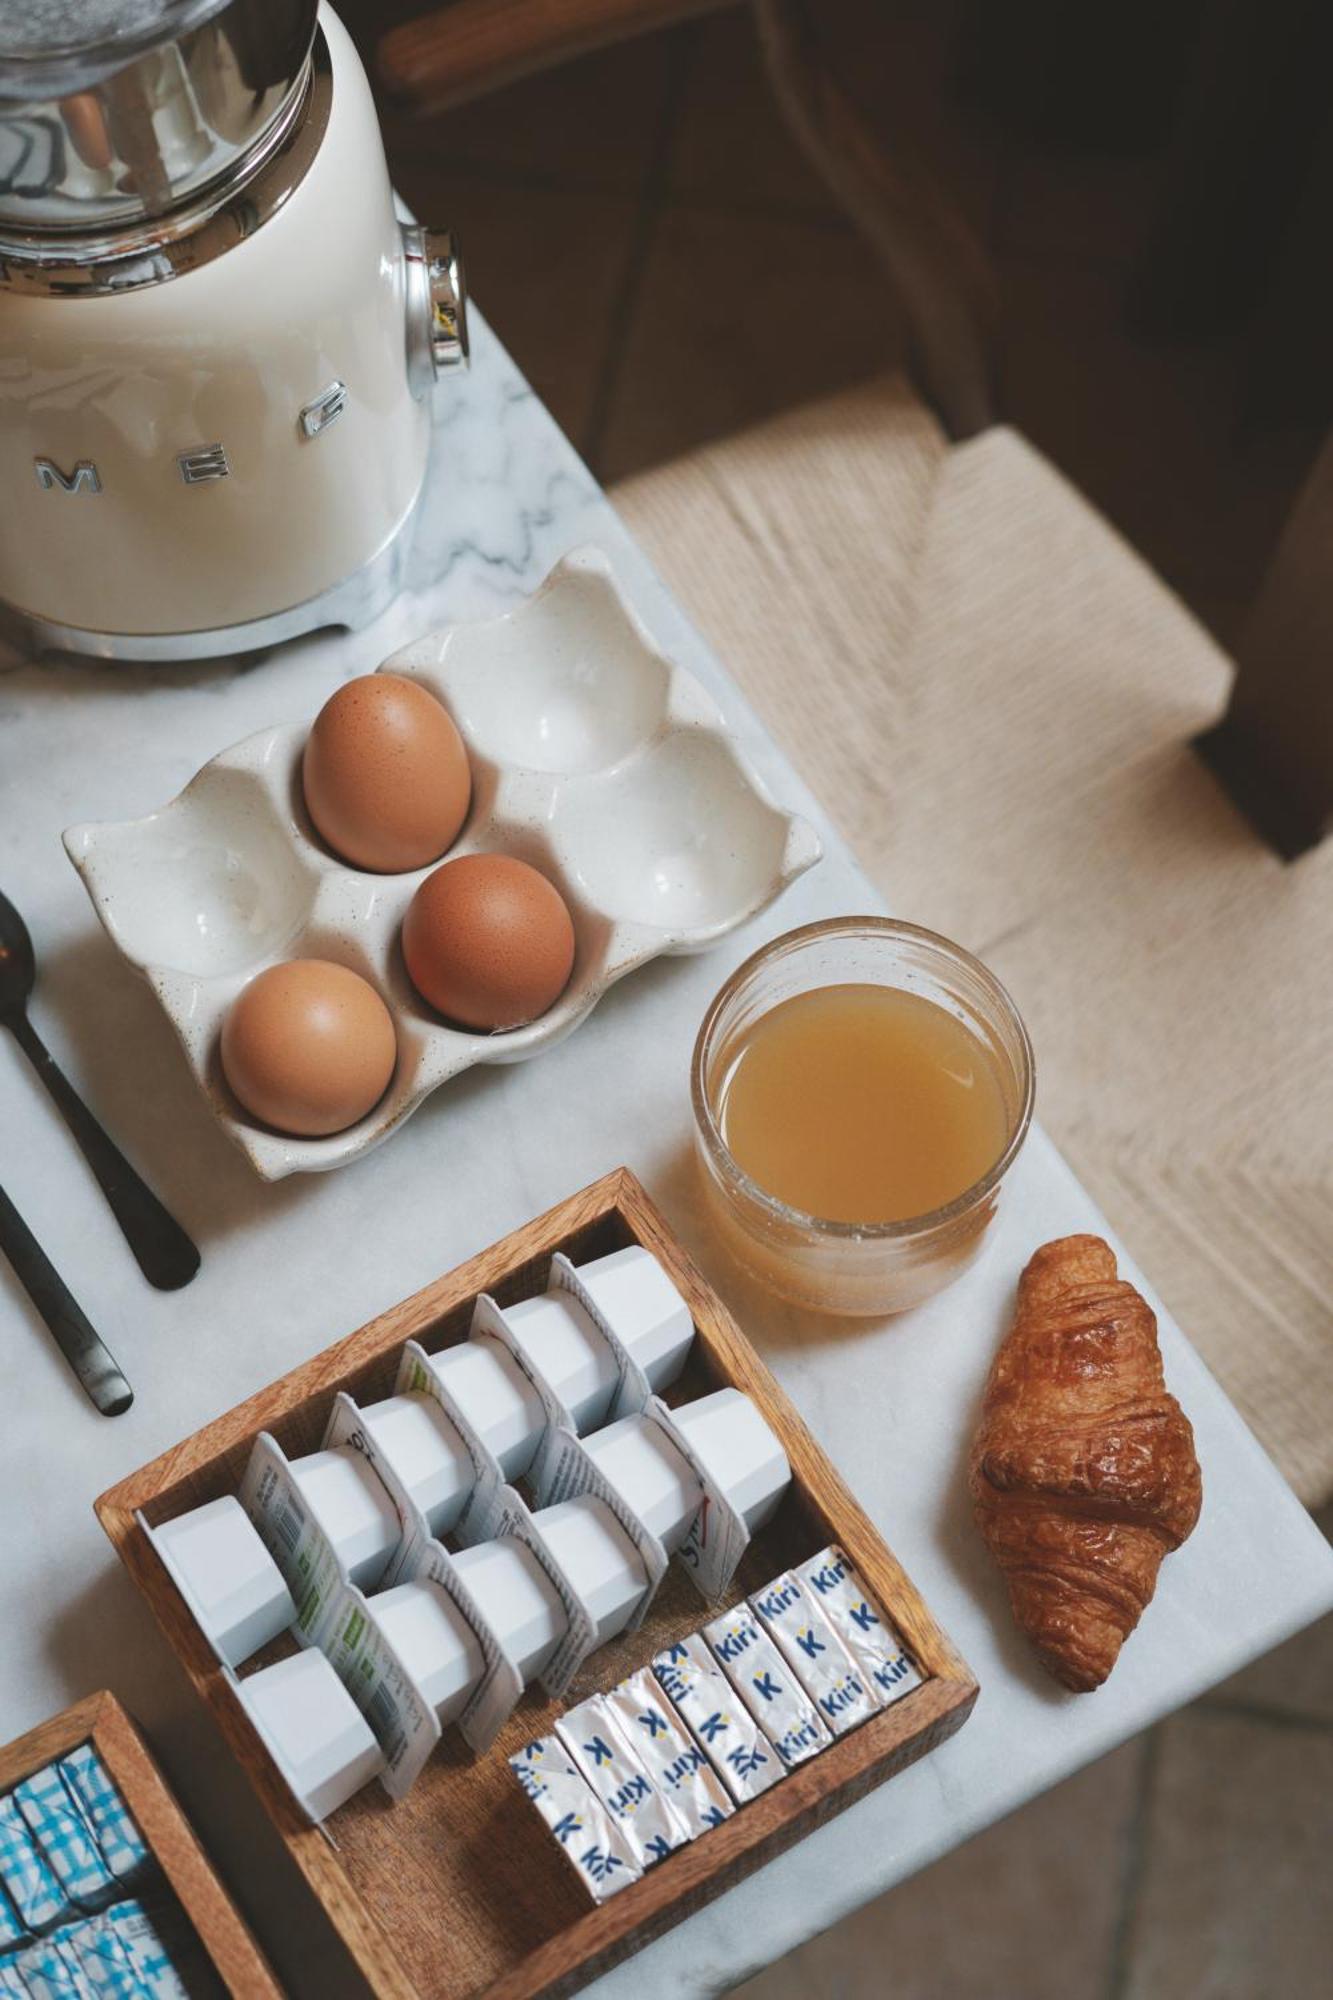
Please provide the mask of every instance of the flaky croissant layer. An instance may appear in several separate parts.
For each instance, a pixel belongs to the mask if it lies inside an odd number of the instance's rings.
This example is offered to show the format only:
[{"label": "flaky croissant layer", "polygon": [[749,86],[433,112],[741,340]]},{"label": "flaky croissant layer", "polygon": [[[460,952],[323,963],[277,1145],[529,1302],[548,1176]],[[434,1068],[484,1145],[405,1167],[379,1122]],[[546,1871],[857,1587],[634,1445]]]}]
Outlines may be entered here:
[{"label": "flaky croissant layer", "polygon": [[977,1524],[1007,1580],[1013,1613],[1051,1674],[1074,1691],[1088,1691],[1102,1684],[1153,1593],[1161,1560],[1193,1531],[1201,1506],[1201,1482],[1191,1426],[1164,1382],[1155,1317],[1140,1293],[1117,1277],[1114,1253],[1099,1237],[1078,1234],[1049,1243],[1033,1254],[1020,1281],[1016,1319],[993,1364],[971,1457],[970,1486]]}]

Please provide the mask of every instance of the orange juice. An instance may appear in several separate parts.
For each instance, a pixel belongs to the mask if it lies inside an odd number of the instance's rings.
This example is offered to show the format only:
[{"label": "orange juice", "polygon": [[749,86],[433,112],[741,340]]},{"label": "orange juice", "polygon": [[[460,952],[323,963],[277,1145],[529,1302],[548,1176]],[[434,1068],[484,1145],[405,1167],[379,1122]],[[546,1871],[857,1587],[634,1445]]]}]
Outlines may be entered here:
[{"label": "orange juice", "polygon": [[947,1205],[976,1184],[1003,1154],[1012,1124],[995,1058],[977,1035],[943,1005],[893,986],[852,983],[815,988],[779,1002],[748,1025],[728,1048],[716,1098],[721,1137],[734,1160],[765,1191],[807,1215],[834,1222],[872,1224],[917,1218]]}]

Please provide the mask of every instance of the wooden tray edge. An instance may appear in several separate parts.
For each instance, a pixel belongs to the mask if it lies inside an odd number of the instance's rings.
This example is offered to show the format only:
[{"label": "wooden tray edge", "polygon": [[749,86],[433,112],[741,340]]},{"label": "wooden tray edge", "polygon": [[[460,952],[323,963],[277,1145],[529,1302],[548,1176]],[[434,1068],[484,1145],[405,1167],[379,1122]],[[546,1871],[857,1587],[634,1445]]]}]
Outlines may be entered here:
[{"label": "wooden tray edge", "polygon": [[0,1749],[0,1789],[7,1789],[35,1770],[60,1758],[81,1743],[91,1741],[122,1793],[152,1854],[189,1918],[213,1966],[235,2000],[283,2000],[283,1991],[249,1926],[228,1893],[133,1719],[112,1691],[102,1690],[82,1699]]}]

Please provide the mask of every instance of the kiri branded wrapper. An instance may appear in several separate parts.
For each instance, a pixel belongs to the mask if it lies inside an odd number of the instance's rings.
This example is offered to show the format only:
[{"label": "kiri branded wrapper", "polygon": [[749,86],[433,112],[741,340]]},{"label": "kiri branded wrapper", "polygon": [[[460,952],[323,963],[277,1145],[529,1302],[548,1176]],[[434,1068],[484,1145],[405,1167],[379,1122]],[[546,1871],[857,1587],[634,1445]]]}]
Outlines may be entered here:
[{"label": "kiri branded wrapper", "polygon": [[784,1573],[752,1599],[753,1608],[798,1679],[816,1703],[821,1717],[834,1736],[842,1735],[876,1713],[882,1705],[868,1678],[848,1652],[809,1589],[791,1573]]},{"label": "kiri branded wrapper", "polygon": [[56,1766],[48,1766],[31,1775],[14,1789],[13,1798],[35,1842],[59,1884],[66,1901],[82,1909],[96,1908],[115,1895],[115,1883],[81,1811],[75,1805]]},{"label": "kiri branded wrapper", "polygon": [[669,1800],[690,1839],[722,1823],[734,1810],[732,1801],[702,1749],[689,1734],[665,1700],[651,1669],[645,1669],[621,1682],[603,1698],[612,1726],[618,1729],[659,1791]]},{"label": "kiri branded wrapper", "polygon": [[795,1569],[794,1576],[807,1587],[822,1612],[885,1706],[921,1685],[922,1677],[890,1622],[878,1610],[842,1550],[833,1544]]},{"label": "kiri branded wrapper", "polygon": [[593,1901],[599,1905],[640,1877],[641,1871],[617,1822],[580,1773],[562,1743],[555,1736],[535,1740],[509,1760],[517,1780],[574,1867]]},{"label": "kiri branded wrapper", "polygon": [[0,1797],[0,1881],[25,1929],[33,1931],[44,1929],[68,1913],[69,1905],[54,1874],[31,1835],[16,1800],[11,1796]]},{"label": "kiri branded wrapper", "polygon": [[690,1837],[685,1826],[620,1731],[605,1696],[595,1695],[574,1707],[558,1720],[556,1733],[587,1782],[611,1812],[641,1868],[646,1869],[667,1856]]},{"label": "kiri branded wrapper", "polygon": [[758,1797],[782,1776],[784,1767],[773,1745],[737,1693],[701,1635],[693,1635],[666,1648],[653,1659],[651,1671],[675,1713],[684,1722],[738,1805]]},{"label": "kiri branded wrapper", "polygon": [[127,1805],[93,1745],[83,1743],[59,1760],[59,1772],[74,1802],[95,1837],[101,1856],[111,1874],[121,1883],[129,1881],[150,1865],[150,1853]]},{"label": "kiri branded wrapper", "polygon": [[832,1738],[815,1705],[778,1650],[771,1638],[762,1630],[749,1605],[743,1602],[705,1626],[702,1636],[786,1766],[799,1764],[825,1747]]}]

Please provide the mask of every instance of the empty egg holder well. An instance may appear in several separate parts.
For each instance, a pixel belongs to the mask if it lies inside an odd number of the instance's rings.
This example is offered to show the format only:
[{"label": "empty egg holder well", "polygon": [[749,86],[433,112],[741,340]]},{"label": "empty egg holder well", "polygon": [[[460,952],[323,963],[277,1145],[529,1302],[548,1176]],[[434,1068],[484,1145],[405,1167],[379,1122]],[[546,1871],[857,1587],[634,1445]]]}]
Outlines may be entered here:
[{"label": "empty egg holder well", "polygon": [[[267,1810],[376,1992],[479,1995],[501,1982],[506,1996],[566,1992],[955,1731],[971,1710],[976,1686],[911,1584],[712,1289],[695,1268],[633,1176],[621,1169],[479,1255],[172,1450],[98,1501],[98,1514],[241,1761]],[[651,1249],[690,1308],[696,1333],[685,1369],[667,1396],[675,1407],[727,1385],[750,1397],[783,1443],[793,1477],[779,1508],[748,1545],[726,1595],[733,1602],[836,1541],[896,1626],[925,1677],[921,1686],[837,1742],[689,1849],[681,1850],[595,1913],[552,1843],[543,1839],[505,1761],[523,1744],[550,1731],[568,1701],[612,1685],[706,1622],[710,1610],[679,1562],[671,1563],[640,1624],[592,1654],[560,1699],[538,1686],[527,1688],[488,1749],[476,1754],[457,1729],[447,1729],[405,1797],[391,1802],[379,1784],[367,1784],[315,1829],[302,1814],[250,1725],[236,1690],[152,1546],[147,1530],[240,1487],[256,1436],[267,1431],[292,1459],[321,1448],[339,1393],[366,1405],[393,1393],[407,1340],[434,1354],[469,1337],[477,1296],[487,1293],[503,1308],[544,1291],[555,1252],[579,1266],[633,1242]],[[296,1651],[285,1635],[246,1663],[246,1674]]]},{"label": "empty egg holder well", "polygon": [[[537,1054],[577,1028],[612,984],[659,954],[701,951],[754,915],[819,858],[819,839],[806,821],[780,811],[738,750],[708,694],[655,647],[621,593],[606,557],[589,548],[565,557],[535,594],[498,619],[448,628],[398,651],[380,668],[419,680],[449,708],[467,744],[474,792],[465,829],[443,859],[489,851],[514,855],[535,865],[559,887],[572,915],[577,949],[569,985],[547,1013],[517,1030],[481,1035],[449,1025],[420,998],[407,975],[398,939],[403,914],[430,867],[400,875],[365,874],[344,863],[320,841],[304,808],[299,767],[310,720],[269,728],[220,753],[166,806],[140,820],[70,827],[63,839],[111,941],[152,986],[221,1124],[265,1179],[341,1165],[385,1139],[433,1090],[476,1063],[515,1062]],[[294,957],[326,957],[364,976],[381,993],[394,1019],[399,1054],[391,1084],[373,1110],[345,1132],[310,1140],[269,1131],[244,1114],[223,1079],[217,1048],[223,1016],[240,989],[264,967]]]}]

